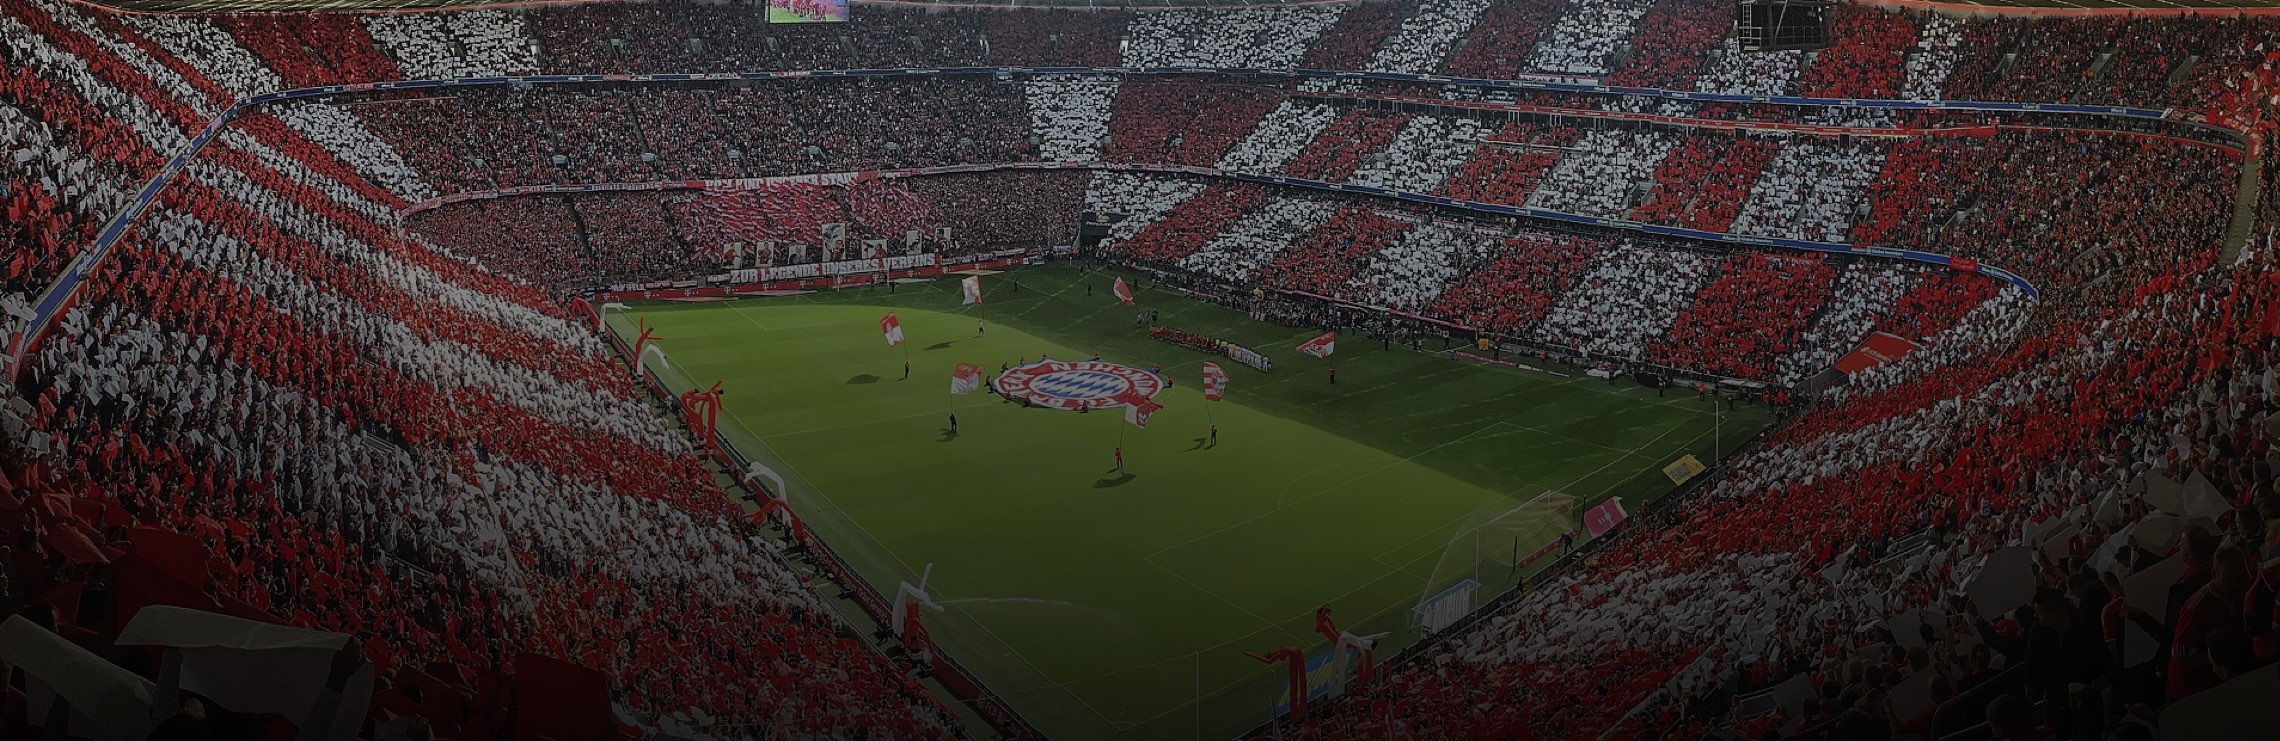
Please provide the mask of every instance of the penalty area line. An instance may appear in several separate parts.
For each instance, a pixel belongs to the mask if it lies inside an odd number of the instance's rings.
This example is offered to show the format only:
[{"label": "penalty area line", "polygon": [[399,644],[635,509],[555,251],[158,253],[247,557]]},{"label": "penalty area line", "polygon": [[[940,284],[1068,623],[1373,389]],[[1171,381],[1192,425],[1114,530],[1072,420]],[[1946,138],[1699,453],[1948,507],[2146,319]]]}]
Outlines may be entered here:
[{"label": "penalty area line", "polygon": [[1152,559],[1162,554],[1215,536],[1262,519],[1345,487],[1370,476],[1405,462],[1409,462],[1447,446],[1462,442],[1505,424],[1501,419],[1465,435],[1400,458],[1380,457],[1342,461],[1334,465],[1386,461],[1381,465],[1323,488],[1297,500],[1285,501],[1288,492],[1308,476],[1319,471],[1310,471],[1297,476],[1278,493],[1278,502],[1275,508],[1230,524],[1216,530],[1174,544],[1144,556],[1144,560]]}]

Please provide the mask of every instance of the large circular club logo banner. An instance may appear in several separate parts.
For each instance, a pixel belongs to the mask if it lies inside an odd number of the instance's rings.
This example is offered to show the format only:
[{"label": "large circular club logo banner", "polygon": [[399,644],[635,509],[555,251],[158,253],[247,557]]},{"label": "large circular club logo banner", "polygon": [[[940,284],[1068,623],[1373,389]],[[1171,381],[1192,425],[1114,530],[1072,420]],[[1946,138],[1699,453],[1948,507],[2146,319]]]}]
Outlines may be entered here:
[{"label": "large circular club logo banner", "polygon": [[1150,398],[1164,387],[1162,377],[1145,370],[1119,364],[1097,361],[1070,362],[1046,360],[1010,369],[999,376],[993,383],[1001,395],[1010,400],[1025,400],[1032,405],[1070,410],[1111,408]]}]

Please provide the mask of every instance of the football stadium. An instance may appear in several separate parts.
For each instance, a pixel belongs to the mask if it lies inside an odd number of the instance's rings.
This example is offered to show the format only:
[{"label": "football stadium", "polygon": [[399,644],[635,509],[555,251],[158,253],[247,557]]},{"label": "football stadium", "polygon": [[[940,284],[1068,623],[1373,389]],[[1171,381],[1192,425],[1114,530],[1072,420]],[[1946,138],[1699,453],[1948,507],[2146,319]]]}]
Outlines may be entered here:
[{"label": "football stadium", "polygon": [[972,0],[0,0],[0,738],[255,741],[931,739],[2280,739],[2280,193],[2263,193],[2280,95],[2280,11],[2258,0]]}]

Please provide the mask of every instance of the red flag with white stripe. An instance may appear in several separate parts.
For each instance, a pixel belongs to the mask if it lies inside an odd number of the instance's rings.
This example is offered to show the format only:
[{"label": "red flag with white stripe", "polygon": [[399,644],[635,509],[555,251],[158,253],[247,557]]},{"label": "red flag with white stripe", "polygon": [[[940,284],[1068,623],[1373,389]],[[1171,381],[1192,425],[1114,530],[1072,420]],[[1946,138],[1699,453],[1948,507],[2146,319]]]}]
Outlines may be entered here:
[{"label": "red flag with white stripe", "polygon": [[1221,367],[1211,362],[1204,362],[1202,368],[1202,385],[1205,398],[1209,401],[1219,401],[1223,399],[1227,383],[1227,375]]},{"label": "red flag with white stripe", "polygon": [[900,345],[904,340],[902,328],[898,318],[893,312],[889,312],[880,321],[880,327],[890,346]]},{"label": "red flag with white stripe", "polygon": [[1123,279],[1120,277],[1115,279],[1112,290],[1115,296],[1126,305],[1132,305],[1135,303],[1133,293]]},{"label": "red flag with white stripe", "polygon": [[980,366],[968,363],[959,363],[955,368],[950,392],[955,395],[964,395],[979,389],[985,369]]},{"label": "red flag with white stripe", "polygon": [[1326,358],[1333,354],[1336,332],[1332,331],[1301,344],[1297,349],[1304,354],[1319,358]]},{"label": "red flag with white stripe", "polygon": [[1161,409],[1162,405],[1147,399],[1135,399],[1125,407],[1125,420],[1137,428],[1144,428],[1147,421],[1152,413]]}]

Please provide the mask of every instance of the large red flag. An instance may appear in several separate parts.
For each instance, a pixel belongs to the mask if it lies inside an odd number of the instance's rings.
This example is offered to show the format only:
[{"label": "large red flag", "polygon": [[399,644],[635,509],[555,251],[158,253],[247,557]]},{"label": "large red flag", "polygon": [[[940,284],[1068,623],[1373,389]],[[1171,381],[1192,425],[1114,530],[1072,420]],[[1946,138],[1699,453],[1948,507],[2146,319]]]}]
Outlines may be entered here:
[{"label": "large red flag", "polygon": [[900,344],[904,341],[902,329],[898,317],[892,312],[888,312],[880,321],[880,327],[891,347]]},{"label": "large red flag", "polygon": [[1336,332],[1332,331],[1301,344],[1297,349],[1302,353],[1319,358],[1326,358],[1333,354]]},{"label": "large red flag", "polygon": [[955,368],[950,392],[955,395],[961,395],[970,393],[980,388],[982,379],[985,369],[978,365],[960,362]]},{"label": "large red flag", "polygon": [[1145,398],[1138,398],[1130,401],[1125,410],[1125,420],[1137,428],[1144,428],[1151,414],[1161,409],[1163,406]]},{"label": "large red flag", "polygon": [[1115,279],[1112,289],[1115,296],[1126,305],[1134,305],[1134,295],[1123,279],[1120,277]]},{"label": "large red flag", "polygon": [[1205,398],[1210,401],[1219,401],[1223,399],[1227,383],[1227,376],[1223,369],[1215,363],[1205,362],[1202,367],[1202,384]]}]

